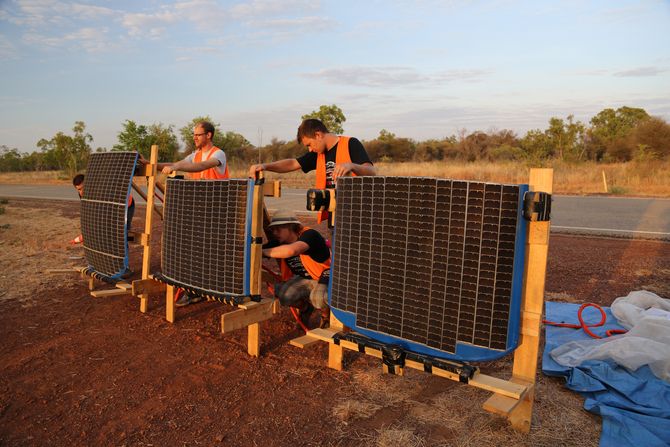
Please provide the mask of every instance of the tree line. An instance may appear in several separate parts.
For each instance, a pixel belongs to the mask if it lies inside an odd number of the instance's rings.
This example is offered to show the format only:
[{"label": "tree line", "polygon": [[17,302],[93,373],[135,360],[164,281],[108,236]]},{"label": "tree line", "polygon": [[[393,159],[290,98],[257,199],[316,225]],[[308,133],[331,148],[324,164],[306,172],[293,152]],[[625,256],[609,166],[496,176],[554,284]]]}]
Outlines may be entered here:
[{"label": "tree line", "polygon": [[[617,109],[606,108],[590,119],[588,125],[574,119],[572,115],[564,119],[552,116],[547,128],[530,130],[522,137],[508,129],[468,132],[464,129],[446,138],[421,141],[398,136],[383,128],[375,139],[362,142],[373,160],[390,162],[455,160],[466,161],[515,161],[542,164],[552,160],[609,162],[644,161],[670,159],[670,125],[663,119],[651,116],[643,109],[624,106]],[[40,151],[23,153],[4,145],[0,145],[0,171],[60,170],[71,176],[84,169],[92,149],[93,137],[87,132],[84,121],[76,121],[71,134],[59,132],[50,139],[42,138],[35,144]],[[109,151],[138,151],[148,159],[152,145],[158,144],[160,161],[176,161],[194,150],[192,133],[195,123],[202,120],[213,121],[209,116],[195,118],[181,128],[160,123],[147,125],[125,120],[117,136],[118,142]],[[300,156],[306,149],[295,140],[285,141],[275,138],[261,147],[254,146],[241,134],[231,131],[223,131],[215,123],[214,145],[224,150],[231,163],[252,164],[260,159],[265,162]],[[342,125],[346,119],[341,109],[335,105],[324,106],[300,118],[319,117],[334,133],[343,133]],[[96,151],[108,151],[99,147]]]}]

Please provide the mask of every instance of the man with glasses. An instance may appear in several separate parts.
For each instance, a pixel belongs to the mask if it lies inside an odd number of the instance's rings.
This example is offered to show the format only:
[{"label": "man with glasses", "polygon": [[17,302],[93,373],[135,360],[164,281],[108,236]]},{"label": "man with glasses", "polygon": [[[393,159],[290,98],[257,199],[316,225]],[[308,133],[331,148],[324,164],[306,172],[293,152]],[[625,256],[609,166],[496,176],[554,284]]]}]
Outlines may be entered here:
[{"label": "man with glasses", "polygon": [[[193,135],[196,150],[181,161],[170,163],[158,163],[158,168],[164,174],[170,174],[177,171],[182,171],[187,173],[188,178],[198,180],[214,180],[229,179],[229,173],[225,153],[221,149],[214,146],[212,141],[215,131],[214,125],[206,121],[202,121],[195,124]],[[180,307],[199,302],[203,300],[201,296],[184,293],[179,300],[176,301],[175,306]],[[147,160],[141,157],[140,162],[147,164]]]},{"label": "man with glasses", "polygon": [[[214,146],[212,141],[215,131],[214,125],[206,121],[200,121],[194,128],[193,136],[196,150],[181,161],[169,163],[158,163],[158,169],[165,174],[170,174],[176,171],[182,171],[187,173],[189,179],[206,179],[210,180],[225,179],[229,178],[228,168],[225,153],[221,149]],[[140,157],[140,161],[145,165],[149,162],[145,159]]]}]

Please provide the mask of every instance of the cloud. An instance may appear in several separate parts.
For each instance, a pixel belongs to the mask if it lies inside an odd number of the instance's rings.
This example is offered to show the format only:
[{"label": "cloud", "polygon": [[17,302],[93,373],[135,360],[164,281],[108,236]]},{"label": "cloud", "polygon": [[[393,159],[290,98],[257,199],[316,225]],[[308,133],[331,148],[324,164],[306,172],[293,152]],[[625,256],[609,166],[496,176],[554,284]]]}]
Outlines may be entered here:
[{"label": "cloud", "polygon": [[233,18],[238,19],[250,19],[279,14],[288,14],[298,12],[302,13],[306,10],[317,10],[320,6],[320,2],[312,0],[252,0],[250,2],[236,5],[231,8],[230,13]]},{"label": "cloud", "polygon": [[69,46],[71,50],[81,49],[90,53],[97,53],[107,51],[118,46],[112,43],[107,36],[109,29],[105,27],[101,28],[84,27],[59,36],[47,36],[37,33],[30,32],[23,35],[23,40],[26,44],[38,46],[55,48]]},{"label": "cloud", "polygon": [[4,60],[11,59],[15,58],[17,55],[17,51],[15,45],[6,37],[0,34],[0,60]]},{"label": "cloud", "polygon": [[314,73],[306,73],[302,75],[307,78],[323,80],[328,83],[334,84],[381,88],[386,87],[405,86],[409,85],[416,86],[433,86],[450,82],[477,82],[487,75],[490,71],[477,69],[465,70],[446,70],[428,74],[420,73],[415,68],[399,66],[371,67],[358,66],[354,67],[324,69]]},{"label": "cloud", "polygon": [[645,67],[640,67],[633,69],[616,72],[612,75],[619,77],[651,77],[668,71],[667,69],[656,67],[650,66]]},{"label": "cloud", "polygon": [[0,15],[0,19],[8,21],[16,25],[34,28],[50,23],[53,24],[60,24],[70,22],[76,20],[94,20],[115,15],[116,11],[112,9],[104,7],[77,3],[64,2],[56,0],[18,0],[15,2],[16,8],[10,11],[5,11]]}]

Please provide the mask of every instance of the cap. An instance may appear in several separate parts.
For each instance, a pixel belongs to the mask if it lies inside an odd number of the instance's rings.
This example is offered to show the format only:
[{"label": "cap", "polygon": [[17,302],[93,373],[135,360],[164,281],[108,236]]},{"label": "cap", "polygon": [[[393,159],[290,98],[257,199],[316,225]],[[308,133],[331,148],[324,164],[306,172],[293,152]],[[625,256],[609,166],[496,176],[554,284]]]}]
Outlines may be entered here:
[{"label": "cap", "polygon": [[300,224],[302,223],[298,220],[293,212],[286,210],[280,210],[275,212],[271,219],[271,221],[268,226],[269,227],[281,225],[292,224]]}]

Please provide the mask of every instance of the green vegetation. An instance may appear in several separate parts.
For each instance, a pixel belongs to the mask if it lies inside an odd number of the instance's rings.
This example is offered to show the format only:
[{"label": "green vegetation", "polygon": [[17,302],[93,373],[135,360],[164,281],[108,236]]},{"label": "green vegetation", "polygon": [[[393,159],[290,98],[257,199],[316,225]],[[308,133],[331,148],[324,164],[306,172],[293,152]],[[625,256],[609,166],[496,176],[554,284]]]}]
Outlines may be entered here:
[{"label": "green vegetation", "polygon": [[[532,129],[521,138],[510,130],[476,131],[469,133],[464,129],[453,135],[440,139],[420,141],[398,136],[386,129],[381,129],[377,138],[364,142],[371,158],[377,162],[429,162],[446,160],[464,162],[515,162],[540,166],[557,162],[578,163],[589,161],[599,163],[629,162],[648,163],[660,160],[670,160],[670,125],[661,118],[650,116],[643,108],[621,107],[617,109],[604,109],[591,119],[588,125],[574,119],[572,114],[564,118],[551,117],[546,129]],[[206,120],[215,124],[214,144],[225,151],[232,165],[246,165],[259,161],[259,155],[264,162],[299,156],[306,150],[294,140],[284,141],[273,138],[270,143],[256,149],[242,134],[231,131],[224,131],[208,116],[193,118],[175,133],[175,126],[158,123],[147,125],[128,120],[123,123],[113,150],[138,151],[148,158],[151,145],[158,144],[160,161],[174,161],[193,151],[192,127],[199,121]],[[74,134],[69,136],[60,131],[50,139],[41,138],[36,145],[41,151],[26,154],[0,145],[0,172],[60,170],[69,178],[84,168],[91,150],[92,136],[85,132],[85,122],[77,121],[72,129]],[[344,133],[342,126],[346,119],[341,109],[334,105],[324,105],[301,118],[320,118],[334,133]],[[181,153],[177,136],[181,137],[184,149]]]}]

